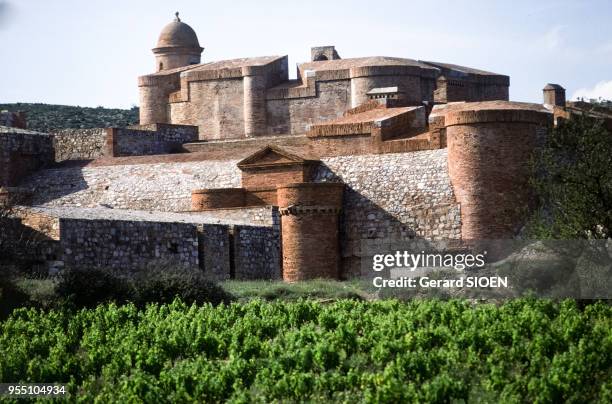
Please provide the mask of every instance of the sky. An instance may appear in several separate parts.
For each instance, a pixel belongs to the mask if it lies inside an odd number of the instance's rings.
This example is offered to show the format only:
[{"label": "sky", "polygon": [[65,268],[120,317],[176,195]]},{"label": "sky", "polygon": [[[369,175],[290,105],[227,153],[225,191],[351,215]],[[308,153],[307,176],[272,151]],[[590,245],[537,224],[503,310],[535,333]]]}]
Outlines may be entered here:
[{"label": "sky", "polygon": [[291,75],[295,77],[295,64],[309,60],[311,46],[335,45],[341,57],[392,56],[459,64],[509,75],[511,79],[510,99],[514,101],[542,102],[541,90],[546,83],[558,83],[566,88],[568,98],[612,98],[612,0],[507,1],[479,0],[429,1],[313,0],[296,2],[288,0],[232,0],[218,1],[196,0],[0,0],[0,103],[17,102],[37,102],[72,105],[128,108],[138,104],[137,77],[154,71],[154,57],[151,51],[163,26],[173,19],[175,11],[179,11],[182,21],[193,27],[204,49],[203,62],[250,56],[288,55]]}]

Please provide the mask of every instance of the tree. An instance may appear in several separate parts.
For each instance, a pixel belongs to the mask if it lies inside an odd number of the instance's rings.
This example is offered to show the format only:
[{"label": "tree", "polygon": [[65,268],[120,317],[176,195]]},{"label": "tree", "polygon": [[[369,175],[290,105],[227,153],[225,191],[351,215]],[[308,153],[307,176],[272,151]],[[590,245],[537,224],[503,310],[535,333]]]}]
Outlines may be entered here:
[{"label": "tree", "polygon": [[612,134],[607,131],[602,120],[591,117],[586,114],[574,115],[568,120],[562,122],[550,132],[541,148],[536,152],[533,161],[534,174],[531,182],[537,198],[537,208],[527,227],[530,236],[540,239],[574,239],[591,238],[604,239],[612,237]]}]

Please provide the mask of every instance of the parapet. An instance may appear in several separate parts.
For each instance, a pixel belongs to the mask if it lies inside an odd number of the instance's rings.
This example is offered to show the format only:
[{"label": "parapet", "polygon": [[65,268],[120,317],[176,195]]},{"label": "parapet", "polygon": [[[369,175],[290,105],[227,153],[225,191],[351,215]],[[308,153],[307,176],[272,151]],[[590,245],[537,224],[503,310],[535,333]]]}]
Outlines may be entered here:
[{"label": "parapet", "polygon": [[463,125],[475,123],[487,123],[519,122],[536,123],[546,125],[550,123],[551,117],[550,111],[538,104],[504,101],[484,101],[486,102],[464,103],[458,103],[452,106],[445,115],[445,126]]},{"label": "parapet", "polygon": [[155,124],[148,124],[125,128],[108,128],[106,136],[106,148],[105,155],[110,157],[129,156],[137,156],[176,153],[182,151],[182,144],[194,141],[198,139],[198,127],[187,125]]}]

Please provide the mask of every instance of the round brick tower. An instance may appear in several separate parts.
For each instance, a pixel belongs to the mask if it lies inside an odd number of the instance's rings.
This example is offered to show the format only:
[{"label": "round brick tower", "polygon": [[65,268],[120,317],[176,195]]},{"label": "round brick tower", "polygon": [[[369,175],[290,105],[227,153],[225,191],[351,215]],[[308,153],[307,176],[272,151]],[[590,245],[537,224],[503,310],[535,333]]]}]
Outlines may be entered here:
[{"label": "round brick tower", "polygon": [[153,50],[156,57],[156,71],[167,70],[200,63],[203,48],[199,44],[197,36],[194,30],[188,25],[182,22],[179,17],[178,11],[174,20],[163,28],[160,34],[157,45]]},{"label": "round brick tower", "polygon": [[476,240],[509,238],[515,235],[522,225],[530,199],[528,182],[530,173],[529,162],[539,137],[545,135],[547,129],[552,123],[552,115],[540,105],[502,101],[470,103],[458,109],[453,109],[446,114],[445,120],[448,148],[448,158],[449,172],[454,191],[461,208],[462,236],[463,240]]},{"label": "round brick tower", "polygon": [[242,67],[243,80],[245,137],[251,137],[257,135],[261,135],[266,133],[266,77],[256,66]]},{"label": "round brick tower", "polygon": [[339,183],[296,183],[279,186],[277,190],[278,202],[280,209],[281,219],[283,273],[283,280],[289,282],[318,278],[328,278],[337,279],[339,275],[339,239],[338,235],[339,221],[339,214],[342,204],[343,191],[344,185]]}]

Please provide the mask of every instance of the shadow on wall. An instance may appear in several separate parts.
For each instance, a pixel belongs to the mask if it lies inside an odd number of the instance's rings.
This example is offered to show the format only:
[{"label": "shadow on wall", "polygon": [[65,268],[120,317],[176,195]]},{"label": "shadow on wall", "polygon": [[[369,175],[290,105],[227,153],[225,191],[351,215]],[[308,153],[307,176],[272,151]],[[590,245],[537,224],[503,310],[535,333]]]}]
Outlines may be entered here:
[{"label": "shadow on wall", "polygon": [[[393,245],[408,241],[420,240],[427,245],[434,245],[430,242],[445,239],[456,240],[460,239],[460,226],[459,209],[457,204],[434,204],[430,201],[422,200],[407,193],[402,201],[397,201],[395,207],[401,209],[396,212],[391,212],[380,205],[380,201],[374,201],[353,188],[349,185],[345,185],[343,206],[340,218],[340,224],[341,278],[346,279],[371,275],[363,272],[362,265],[363,260],[369,258],[368,253],[363,250],[364,245],[380,245],[380,253],[387,253],[386,249]],[[324,182],[343,182],[341,178],[327,166],[321,163],[321,169],[327,171]],[[405,217],[399,219],[400,214]]]},{"label": "shadow on wall", "polygon": [[[32,206],[42,205],[58,199],[62,199],[68,202],[71,194],[88,189],[89,186],[83,175],[83,168],[91,161],[87,160],[73,161],[62,163],[58,166],[39,171],[34,173],[21,182],[24,188],[32,194],[31,203]],[[107,189],[111,184],[101,185],[100,186]]]},{"label": "shadow on wall", "polygon": [[51,263],[62,259],[59,242],[53,235],[54,231],[52,220],[42,217],[38,218],[34,217],[23,219],[10,217],[12,214],[10,208],[0,208],[0,226],[2,230],[0,234],[0,266],[4,263],[9,263],[18,267],[21,271],[41,273],[46,273]]}]

